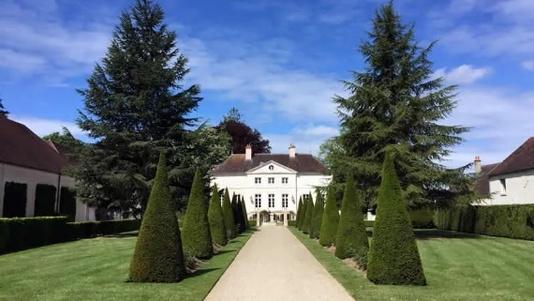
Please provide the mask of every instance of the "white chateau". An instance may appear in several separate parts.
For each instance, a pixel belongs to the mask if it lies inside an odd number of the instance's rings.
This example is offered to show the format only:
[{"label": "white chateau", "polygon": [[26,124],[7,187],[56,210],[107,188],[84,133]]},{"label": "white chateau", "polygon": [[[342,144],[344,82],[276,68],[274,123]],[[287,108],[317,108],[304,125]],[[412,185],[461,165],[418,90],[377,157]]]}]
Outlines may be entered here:
[{"label": "white chateau", "polygon": [[222,163],[214,167],[211,172],[211,185],[216,184],[219,189],[228,189],[230,194],[238,194],[244,197],[249,219],[255,219],[259,215],[262,222],[284,221],[286,225],[288,220],[295,219],[298,200],[301,196],[304,197],[311,193],[315,196],[315,188],[328,185],[332,178],[328,171],[320,161],[310,154],[297,154],[295,145],[290,145],[288,154],[279,154],[261,153],[253,154],[250,146],[246,147],[245,154],[233,154]]}]

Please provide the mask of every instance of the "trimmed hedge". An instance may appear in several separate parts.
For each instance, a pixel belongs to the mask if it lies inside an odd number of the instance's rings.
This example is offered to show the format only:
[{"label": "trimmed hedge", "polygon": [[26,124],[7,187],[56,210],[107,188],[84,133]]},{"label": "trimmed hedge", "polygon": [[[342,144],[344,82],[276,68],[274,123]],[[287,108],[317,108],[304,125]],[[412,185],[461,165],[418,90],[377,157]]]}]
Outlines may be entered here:
[{"label": "trimmed hedge", "polygon": [[35,199],[34,216],[52,216],[56,215],[55,202],[56,204],[56,187],[52,185],[42,184],[36,184]]},{"label": "trimmed hedge", "polygon": [[229,240],[235,238],[236,236],[235,221],[233,213],[233,209],[230,200],[228,189],[226,188],[224,192],[223,202],[222,206],[225,225],[227,239]]},{"label": "trimmed hedge", "polygon": [[185,277],[186,271],[179,227],[175,212],[174,203],[169,189],[165,155],[161,152],[158,164],[155,178],[153,183],[141,226],[133,255],[131,260],[129,272],[129,280],[135,282],[177,282],[181,280]]},{"label": "trimmed hedge", "polygon": [[314,239],[318,239],[320,234],[320,230],[322,219],[322,218],[324,211],[324,202],[323,197],[319,189],[317,189],[316,194],[316,202],[314,208],[309,237]]},{"label": "trimmed hedge", "polygon": [[359,264],[361,268],[365,269],[367,264],[367,255],[369,247],[368,239],[366,229],[361,212],[361,199],[355,188],[352,174],[347,176],[343,198],[340,218],[336,236],[336,248],[335,253],[336,257],[343,259],[351,257],[355,259]]},{"label": "trimmed hedge", "polygon": [[306,203],[307,203],[306,207],[306,211],[304,216],[303,229],[302,228],[303,233],[308,234],[310,233],[312,224],[313,215],[314,209],[314,204],[311,195],[307,198]]},{"label": "trimmed hedge", "polygon": [[306,200],[303,200],[302,195],[299,199],[299,205],[297,215],[297,221],[296,219],[297,224],[297,228],[302,231],[305,217],[307,203]]},{"label": "trimmed hedge", "polygon": [[397,175],[391,150],[387,150],[385,155],[381,183],[378,194],[377,205],[377,214],[373,231],[373,236],[368,255],[368,265],[367,278],[375,284],[412,285],[426,285],[426,281],[413,230],[409,217],[405,200],[402,196],[402,190]]},{"label": "trimmed hedge", "polygon": [[26,184],[11,182],[6,182],[4,190],[3,211],[3,217],[26,217],[27,190],[27,186]]},{"label": "trimmed hedge", "polygon": [[189,256],[205,259],[211,258],[213,255],[213,247],[208,218],[208,212],[207,203],[204,198],[204,183],[200,172],[198,169],[195,173],[189,197],[182,230],[182,238],[183,248],[186,254]]},{"label": "trimmed hedge", "polygon": [[505,205],[483,206],[459,206],[448,209],[436,210],[434,217],[434,222],[438,229],[472,233],[487,235],[506,237],[518,239],[534,240],[534,205],[524,204],[526,205]]},{"label": "trimmed hedge", "polygon": [[70,222],[66,224],[69,230],[70,236],[73,239],[80,239],[91,238],[104,235],[111,235],[125,232],[129,232],[138,230],[141,224],[141,220],[133,219],[128,219],[124,220],[93,221],[75,222]]},{"label": "trimmed hedge", "polygon": [[10,252],[51,244],[70,240],[71,238],[69,230],[66,223],[66,217],[30,217],[26,218],[0,218],[0,254]]},{"label": "trimmed hedge", "polygon": [[324,209],[320,231],[319,241],[321,245],[329,247],[335,243],[336,236],[339,220],[339,216],[336,199],[334,185],[329,185],[328,189],[325,207]]}]

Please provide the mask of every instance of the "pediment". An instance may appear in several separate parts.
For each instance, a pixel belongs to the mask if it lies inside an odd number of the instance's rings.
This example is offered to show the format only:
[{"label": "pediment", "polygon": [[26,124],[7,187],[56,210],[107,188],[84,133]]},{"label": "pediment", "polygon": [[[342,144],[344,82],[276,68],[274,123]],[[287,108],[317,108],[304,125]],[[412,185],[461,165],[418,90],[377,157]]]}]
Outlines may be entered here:
[{"label": "pediment", "polygon": [[294,174],[298,172],[288,167],[273,160],[268,160],[270,161],[260,163],[259,165],[246,171],[247,174],[270,174],[268,173],[275,174],[285,173]]}]

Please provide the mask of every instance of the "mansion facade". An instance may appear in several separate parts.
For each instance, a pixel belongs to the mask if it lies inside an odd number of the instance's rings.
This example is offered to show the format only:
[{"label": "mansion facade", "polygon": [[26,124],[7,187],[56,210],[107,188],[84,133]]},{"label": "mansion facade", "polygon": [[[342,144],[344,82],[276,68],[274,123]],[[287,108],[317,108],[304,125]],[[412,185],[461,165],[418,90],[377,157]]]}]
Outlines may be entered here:
[{"label": "mansion facade", "polygon": [[295,146],[290,144],[288,154],[277,154],[263,153],[253,154],[250,146],[246,147],[245,154],[233,154],[222,163],[214,167],[211,172],[211,185],[215,184],[221,189],[227,188],[230,194],[241,195],[244,199],[249,219],[255,219],[259,222],[287,221],[295,219],[299,198],[307,197],[310,193],[314,194],[316,187],[322,187],[328,185],[332,178],[327,169],[319,160],[309,154],[297,154]]}]

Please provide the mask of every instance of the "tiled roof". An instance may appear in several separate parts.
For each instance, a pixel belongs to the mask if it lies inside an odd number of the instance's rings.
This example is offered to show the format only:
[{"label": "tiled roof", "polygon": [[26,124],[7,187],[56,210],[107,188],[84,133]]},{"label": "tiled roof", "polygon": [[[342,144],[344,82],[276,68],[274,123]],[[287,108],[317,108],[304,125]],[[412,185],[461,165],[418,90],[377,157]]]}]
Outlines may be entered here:
[{"label": "tiled roof", "polygon": [[219,165],[218,165],[211,171],[212,175],[217,175],[237,173],[243,173],[262,164],[271,160],[294,170],[300,173],[321,174],[328,174],[328,171],[324,165],[316,158],[309,154],[296,154],[295,158],[290,158],[288,154],[269,154],[259,153],[253,155],[252,160],[249,161],[245,160],[245,154],[232,154],[229,158]]},{"label": "tiled roof", "polygon": [[494,163],[496,164],[490,164],[481,166],[481,171],[476,180],[475,183],[474,189],[476,193],[480,196],[486,197],[490,195],[489,182],[489,174],[495,167],[499,165],[499,163]]},{"label": "tiled roof", "polygon": [[511,154],[502,162],[488,173],[490,177],[500,175],[512,173],[532,169],[534,169],[534,137],[531,137],[518,148]]},{"label": "tiled roof", "polygon": [[0,162],[38,170],[50,172],[59,174],[66,163],[59,153],[53,149],[50,145],[39,137],[24,125],[8,119],[9,118],[0,118]]}]

